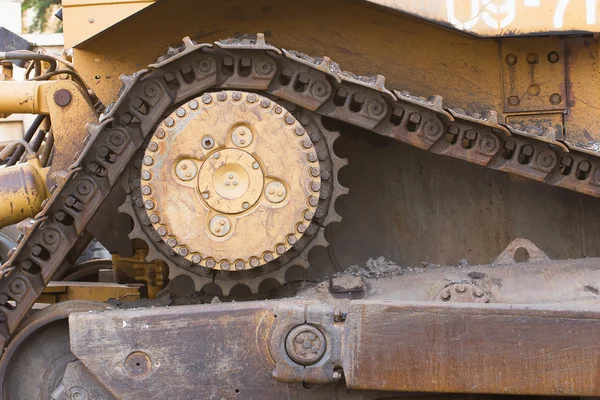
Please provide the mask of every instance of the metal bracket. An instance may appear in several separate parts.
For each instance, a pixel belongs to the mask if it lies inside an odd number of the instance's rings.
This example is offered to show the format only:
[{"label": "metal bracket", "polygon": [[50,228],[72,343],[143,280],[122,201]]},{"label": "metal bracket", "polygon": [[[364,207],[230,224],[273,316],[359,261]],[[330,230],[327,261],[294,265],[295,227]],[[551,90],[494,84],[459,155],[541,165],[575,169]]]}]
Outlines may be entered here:
[{"label": "metal bracket", "polygon": [[[341,366],[341,324],[335,322],[335,314],[333,306],[324,304],[287,304],[278,307],[275,312],[276,322],[271,333],[269,346],[271,355],[276,365],[273,375],[277,381],[290,383],[299,382],[321,384],[335,381],[341,379],[341,372],[335,370]],[[323,336],[325,340],[325,345],[320,358],[315,363],[308,365],[302,365],[292,359],[288,351],[289,345],[285,345],[290,341],[295,341],[293,337],[288,338],[292,330],[297,327],[316,328]]]}]

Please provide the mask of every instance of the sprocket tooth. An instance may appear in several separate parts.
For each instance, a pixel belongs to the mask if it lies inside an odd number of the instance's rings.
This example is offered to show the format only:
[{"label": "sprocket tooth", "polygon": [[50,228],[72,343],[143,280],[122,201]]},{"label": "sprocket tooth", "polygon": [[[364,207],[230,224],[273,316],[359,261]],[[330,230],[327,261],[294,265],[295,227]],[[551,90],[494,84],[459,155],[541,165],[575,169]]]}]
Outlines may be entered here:
[{"label": "sprocket tooth", "polygon": [[151,262],[155,260],[161,260],[166,262],[165,257],[153,246],[147,246],[149,247],[148,252],[145,259],[147,262]]},{"label": "sprocket tooth", "polygon": [[347,160],[348,159],[335,157],[333,160],[334,166],[339,170],[349,164],[349,161]]},{"label": "sprocket tooth", "polygon": [[324,226],[327,226],[332,223],[338,223],[342,221],[342,217],[335,211],[334,206],[331,206],[329,210],[327,215],[324,220],[323,223]]},{"label": "sprocket tooth", "polygon": [[[323,247],[328,247],[330,243],[327,241],[324,235],[324,228],[322,228],[317,231],[315,239],[311,242],[312,245],[309,251],[313,248],[318,246]],[[306,257],[308,254],[307,252]]]},{"label": "sprocket tooth", "polygon": [[213,279],[211,275],[204,276],[198,275],[176,266],[174,266],[169,268],[169,279],[171,280],[178,276],[184,275],[189,277],[193,280],[194,284],[194,288],[195,292],[199,292],[204,286],[208,284],[213,283]]},{"label": "sprocket tooth", "polygon": [[124,214],[126,214],[132,217],[134,217],[133,216],[130,210],[131,210],[131,206],[127,203],[131,203],[131,199],[129,195],[128,195],[124,203],[120,205],[117,209],[118,212]]}]

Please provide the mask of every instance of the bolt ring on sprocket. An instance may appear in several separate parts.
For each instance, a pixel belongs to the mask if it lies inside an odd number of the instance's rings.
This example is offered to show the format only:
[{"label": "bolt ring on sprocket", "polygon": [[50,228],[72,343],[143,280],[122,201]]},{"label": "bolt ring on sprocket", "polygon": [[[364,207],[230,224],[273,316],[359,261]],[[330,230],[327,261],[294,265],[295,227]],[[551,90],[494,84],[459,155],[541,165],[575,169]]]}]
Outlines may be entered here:
[{"label": "bolt ring on sprocket", "polygon": [[[198,265],[219,270],[244,270],[266,264],[282,255],[302,237],[317,207],[321,183],[319,163],[312,142],[299,122],[280,105],[264,97],[251,93],[223,91],[216,94],[207,93],[181,106],[160,124],[143,158],[141,190],[145,208],[152,224],[161,237],[176,253]],[[203,145],[210,136],[215,142],[210,149]],[[198,131],[206,136],[198,144]]]},{"label": "bolt ring on sprocket", "polygon": [[[138,156],[128,175],[127,190],[131,190],[131,199],[120,207],[120,211],[129,214],[134,220],[134,230],[130,233],[130,237],[144,240],[151,249],[147,259],[163,259],[171,268],[171,277],[182,274],[192,277],[196,284],[196,290],[200,290],[204,285],[214,283],[219,287],[222,294],[227,295],[231,289],[241,285],[253,292],[264,291],[262,284],[268,281],[277,281],[280,285],[287,281],[287,271],[295,266],[308,268],[308,252],[315,246],[328,246],[323,234],[323,227],[332,222],[337,222],[341,220],[334,209],[335,198],[348,192],[337,181],[337,172],[348,162],[335,156],[333,152],[333,143],[340,134],[325,130],[320,123],[320,117],[291,105],[281,103],[291,111],[308,133],[314,145],[315,152],[309,154],[311,160],[319,159],[322,180],[318,189],[322,189],[316,209],[313,214],[308,214],[314,218],[309,225],[302,228],[305,234],[281,257],[257,268],[247,269],[241,273],[237,272],[235,264],[229,264],[230,270],[221,270],[214,278],[207,267],[202,267],[177,253],[163,240],[151,223],[152,215],[148,216],[145,211],[141,188],[148,173],[141,173],[142,156]],[[206,144],[209,150],[215,146],[212,140]],[[252,267],[258,266],[255,259],[251,259]],[[206,139],[206,135],[198,132],[199,138]],[[157,148],[151,141],[148,147]],[[192,168],[192,173],[198,172]],[[216,97],[223,97],[220,93]]]}]

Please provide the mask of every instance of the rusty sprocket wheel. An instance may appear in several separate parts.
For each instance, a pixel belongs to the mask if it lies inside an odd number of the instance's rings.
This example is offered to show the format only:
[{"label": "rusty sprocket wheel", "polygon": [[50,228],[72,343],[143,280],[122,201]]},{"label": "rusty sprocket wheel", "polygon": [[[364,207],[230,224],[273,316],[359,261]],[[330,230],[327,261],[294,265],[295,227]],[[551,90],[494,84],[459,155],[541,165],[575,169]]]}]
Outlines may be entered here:
[{"label": "rusty sprocket wheel", "polygon": [[[184,276],[192,278],[196,291],[203,290],[212,295],[226,295],[260,293],[292,280],[301,279],[305,269],[309,267],[308,254],[315,246],[329,246],[323,234],[325,227],[331,223],[341,221],[341,217],[335,212],[335,201],[339,196],[347,193],[347,189],[340,185],[337,178],[340,169],[347,164],[346,160],[338,158],[333,151],[333,142],[340,136],[338,132],[328,131],[323,125],[320,116],[284,102],[278,103],[290,111],[305,131],[318,161],[321,181],[318,202],[310,211],[312,219],[302,234],[276,258],[250,268],[249,260],[244,270],[238,271],[230,263],[230,270],[221,267],[218,272],[192,260],[193,254],[186,247],[182,256],[179,243],[172,247],[168,242],[168,236],[164,239],[157,230],[156,217],[152,217],[153,213],[147,210],[146,203],[150,198],[142,193],[144,185],[143,170],[149,171],[144,164],[144,153],[140,152],[121,183],[129,194],[124,204],[119,208],[119,212],[127,214],[133,219],[134,226],[128,237],[145,241],[149,249],[147,260],[163,260],[169,267],[169,279]],[[198,140],[204,138],[203,134],[199,134]],[[278,247],[273,246],[275,255]]]}]

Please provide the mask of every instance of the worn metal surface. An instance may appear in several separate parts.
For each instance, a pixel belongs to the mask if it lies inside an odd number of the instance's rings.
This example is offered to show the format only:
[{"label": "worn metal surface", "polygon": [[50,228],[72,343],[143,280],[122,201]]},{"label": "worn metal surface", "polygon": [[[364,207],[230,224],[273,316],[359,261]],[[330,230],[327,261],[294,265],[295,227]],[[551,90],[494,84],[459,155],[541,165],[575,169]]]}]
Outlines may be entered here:
[{"label": "worn metal surface", "polygon": [[[527,0],[523,1],[509,0],[488,1],[484,0],[427,0],[416,2],[412,0],[365,0],[368,2],[462,31],[480,36],[512,36],[538,34],[555,34],[576,32],[581,33],[585,32],[592,33],[600,31],[600,22],[598,18],[600,7],[595,0]],[[65,46],[70,47],[76,46],[126,19],[125,24],[131,21],[127,18],[145,8],[153,5],[154,0],[122,0],[110,2],[110,9],[104,2],[96,0],[66,0],[63,4],[65,31]],[[537,18],[529,18],[533,12]]]},{"label": "worn metal surface", "polygon": [[49,172],[46,181],[49,189],[55,184],[61,183],[69,168],[76,160],[82,144],[85,138],[85,126],[90,123],[98,122],[98,115],[94,108],[86,89],[72,81],[59,80],[54,82],[48,87],[45,95],[52,128],[52,133],[54,140],[54,154]]},{"label": "worn metal surface", "polygon": [[206,399],[230,399],[239,398],[286,399],[289,393],[301,391],[301,385],[291,386],[276,381],[271,375],[274,364],[268,353],[269,331],[274,319],[272,308],[275,303],[251,302],[232,305],[187,306],[141,310],[134,312],[120,311],[110,314],[75,314],[70,317],[71,349],[83,363],[118,399],[133,399],[196,398],[200,395]]},{"label": "worn metal surface", "polygon": [[51,394],[60,383],[68,364],[77,358],[70,352],[68,316],[71,312],[103,311],[110,308],[105,304],[86,301],[75,301],[57,304],[46,308],[32,315],[20,328],[19,332],[7,347],[0,363],[0,398],[4,400],[39,399],[50,399]]},{"label": "worn metal surface", "polygon": [[400,304],[357,301],[351,303],[344,326],[345,339],[342,356],[346,383],[350,388],[436,392],[536,394],[591,396],[598,395],[600,375],[597,364],[600,334],[597,328],[600,315],[600,308],[593,307],[501,305],[497,304],[480,305],[461,303],[410,303]]},{"label": "worn metal surface", "polygon": [[[78,313],[70,316],[71,350],[101,383],[117,398],[194,398],[201,391],[203,398],[303,398],[310,393],[291,383],[300,382],[331,383],[343,377],[348,388],[368,390],[518,394],[593,396],[598,395],[598,324],[600,309],[596,306],[518,305],[416,302],[353,301],[346,312],[336,315],[332,305],[293,301],[237,303],[109,312],[101,314]],[[294,349],[297,339],[299,347],[316,351],[316,361],[297,354]]]},{"label": "worn metal surface", "polygon": [[[594,127],[599,126],[600,112],[593,107],[596,90],[590,76],[594,74],[596,39],[591,35],[580,38],[522,38],[482,39],[450,31],[444,28],[361,2],[348,2],[343,0],[294,2],[282,1],[275,2],[235,1],[224,3],[207,3],[185,0],[173,0],[155,4],[123,23],[87,42],[75,50],[77,67],[89,82],[94,82],[94,88],[104,102],[114,101],[120,87],[118,73],[132,73],[151,61],[162,52],[167,43],[175,43],[183,36],[192,32],[199,41],[210,41],[244,32],[268,31],[277,38],[277,42],[282,48],[299,49],[310,54],[327,55],[341,64],[343,68],[364,75],[383,74],[390,85],[423,96],[438,94],[444,98],[446,106],[478,113],[489,109],[498,110],[501,123],[516,107],[508,107],[508,98],[515,97],[524,103],[515,109],[525,108],[538,118],[533,125],[512,117],[514,123],[535,131],[541,126],[556,126],[557,118],[550,123],[544,119],[544,110],[574,108],[574,114],[569,111],[566,132],[561,118],[558,124],[567,141],[574,144],[600,141],[600,134]],[[502,78],[506,65],[502,50],[506,42],[523,54],[514,69],[520,71],[519,85],[505,88],[508,77]],[[568,17],[584,16],[574,10],[586,8],[582,2],[569,2],[563,9]],[[543,0],[539,6],[523,8],[528,12],[554,9],[553,0]],[[534,69],[525,61],[529,53],[536,53],[540,62]],[[436,0],[421,5],[425,10],[431,3],[437,12],[445,6]],[[456,2],[456,7],[471,11],[469,5],[478,1]],[[184,18],[177,12],[181,9],[191,10],[189,15],[201,15],[197,18]],[[163,24],[163,18],[179,21],[176,27]],[[565,60],[569,74],[558,76]],[[547,59],[555,60],[554,52],[558,53],[558,62],[550,63]],[[528,68],[533,72],[545,72],[527,76]],[[573,52],[568,51],[570,42],[574,43]],[[579,102],[570,101],[574,97],[579,97]],[[328,15],[337,15],[333,22]],[[479,23],[484,24],[482,17],[478,15]],[[313,13],[317,7],[323,12]],[[198,26],[207,27],[198,32]]]},{"label": "worn metal surface", "polygon": [[0,228],[17,223],[27,218],[35,216],[42,208],[42,204],[48,195],[46,187],[45,180],[47,169],[42,169],[37,159],[32,159],[27,162],[14,166],[6,168],[0,168]]},{"label": "worn metal surface", "polygon": [[502,73],[504,93],[504,112],[511,113],[533,111],[566,110],[566,93],[563,43],[560,37],[550,37],[536,38],[505,38],[501,40]]},{"label": "worn metal surface", "polygon": [[522,252],[523,247],[513,247],[512,252],[518,254],[519,261],[506,262],[506,258],[498,257],[499,264],[477,265],[460,265],[448,266],[432,264],[425,264],[421,266],[405,266],[397,265],[384,259],[372,260],[364,267],[354,267],[343,273],[339,273],[331,280],[354,279],[361,279],[364,290],[360,293],[349,289],[343,292],[329,285],[327,281],[305,286],[296,294],[302,298],[311,299],[334,304],[336,308],[347,309],[350,300],[361,298],[373,300],[408,301],[453,301],[515,304],[543,304],[547,303],[578,304],[600,304],[600,288],[597,283],[600,279],[600,258],[554,261],[539,258],[521,259],[526,254],[534,254],[530,246],[529,253]]},{"label": "worn metal surface", "polygon": [[[165,119],[157,128],[145,153],[141,172],[143,201],[148,217],[162,240],[177,253],[197,266],[220,270],[242,270],[256,268],[280,257],[301,239],[313,219],[318,206],[321,186],[321,172],[317,153],[309,136],[298,120],[278,104],[262,96],[241,92],[224,91],[217,93],[206,93],[182,106]],[[275,70],[271,60],[265,59],[257,67],[258,75],[270,80]],[[212,59],[206,57],[207,68],[214,68]]]}]

